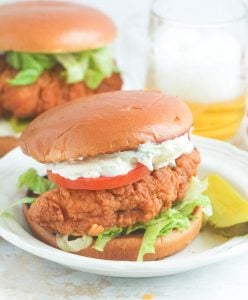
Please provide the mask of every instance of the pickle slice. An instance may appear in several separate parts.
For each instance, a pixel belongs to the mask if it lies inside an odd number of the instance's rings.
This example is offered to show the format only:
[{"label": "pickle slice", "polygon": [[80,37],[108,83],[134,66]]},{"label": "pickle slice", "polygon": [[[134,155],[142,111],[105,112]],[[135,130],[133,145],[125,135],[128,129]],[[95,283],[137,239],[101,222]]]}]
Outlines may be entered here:
[{"label": "pickle slice", "polygon": [[209,175],[208,178],[208,188],[205,193],[210,199],[212,204],[213,210],[213,214],[208,220],[209,224],[217,228],[221,228],[230,227],[234,225],[248,222],[248,202],[227,182],[223,178],[218,175]]},{"label": "pickle slice", "polygon": [[212,231],[217,234],[224,236],[222,237],[231,238],[236,236],[240,236],[247,235],[248,233],[248,222],[244,223],[238,224],[228,227],[222,228],[217,228],[210,225],[209,224],[206,228]]}]

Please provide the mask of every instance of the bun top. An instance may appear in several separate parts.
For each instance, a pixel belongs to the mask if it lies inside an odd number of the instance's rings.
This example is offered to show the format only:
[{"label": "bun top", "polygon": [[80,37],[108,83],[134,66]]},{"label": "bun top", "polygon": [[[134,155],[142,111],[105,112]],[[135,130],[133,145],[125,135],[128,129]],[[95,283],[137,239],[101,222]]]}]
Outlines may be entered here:
[{"label": "bun top", "polygon": [[190,130],[193,121],[191,112],[185,104],[176,98],[165,95],[159,92],[151,91],[117,91],[107,93],[99,94],[76,100],[54,108],[42,114],[32,121],[23,133],[21,137],[20,144],[23,152],[41,162],[55,162],[84,157],[91,157],[100,154],[114,153],[120,151],[131,150],[135,149],[141,144],[148,142],[158,143],[181,136]]},{"label": "bun top", "polygon": [[69,2],[60,2],[43,0],[41,1],[25,1],[12,3],[8,4],[0,5],[0,51],[12,51],[48,53],[53,53],[74,52],[101,47],[112,41],[116,35],[116,28],[110,19],[103,13],[98,10],[78,3]]}]

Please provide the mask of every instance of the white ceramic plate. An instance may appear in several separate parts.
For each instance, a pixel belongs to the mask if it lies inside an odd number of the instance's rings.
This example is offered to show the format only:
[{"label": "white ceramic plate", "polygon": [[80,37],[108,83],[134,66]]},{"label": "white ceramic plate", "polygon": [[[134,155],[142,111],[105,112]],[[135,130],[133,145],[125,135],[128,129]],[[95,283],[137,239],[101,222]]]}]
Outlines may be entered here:
[{"label": "white ceramic plate", "polygon": [[[23,218],[22,212],[20,207],[15,207],[13,210],[16,220],[0,218],[0,235],[5,239],[16,246],[21,248],[26,251],[44,258],[80,271],[110,276],[123,277],[151,277],[172,274],[182,272],[218,262],[225,259],[238,255],[248,250],[248,237],[238,237],[228,240],[220,236],[204,231],[195,239],[195,241],[184,250],[177,254],[160,261],[136,263],[138,262],[114,261],[107,261],[82,257],[53,248],[39,241],[31,235]],[[239,150],[229,144],[204,138],[194,137],[194,142],[201,152],[202,156],[202,161],[200,169],[200,177],[213,173],[218,173],[224,177],[248,199],[247,168],[248,170],[248,153]],[[16,185],[18,176],[30,167],[36,168],[42,172],[44,170],[42,165],[34,161],[21,153],[20,149],[16,149],[0,160],[0,211],[22,196],[17,190]]]}]

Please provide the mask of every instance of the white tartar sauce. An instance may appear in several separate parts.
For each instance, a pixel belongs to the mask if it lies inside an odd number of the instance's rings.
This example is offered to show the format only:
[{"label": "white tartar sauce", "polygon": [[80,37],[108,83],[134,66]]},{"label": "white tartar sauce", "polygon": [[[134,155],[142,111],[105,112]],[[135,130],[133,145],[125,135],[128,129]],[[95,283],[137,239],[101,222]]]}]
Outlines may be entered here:
[{"label": "white tartar sauce", "polygon": [[99,155],[95,157],[87,159],[82,158],[82,157],[77,160],[73,160],[46,164],[46,168],[56,174],[58,174],[68,179],[75,180],[80,177],[87,178],[97,178],[101,176],[108,177],[112,177],[126,174],[134,168],[138,162],[146,166],[151,171],[167,166],[175,166],[175,160],[183,154],[191,153],[193,149],[193,145],[189,138],[188,133],[183,135],[172,140],[168,140],[159,144],[149,143],[142,144],[134,151],[124,151],[111,154]]}]

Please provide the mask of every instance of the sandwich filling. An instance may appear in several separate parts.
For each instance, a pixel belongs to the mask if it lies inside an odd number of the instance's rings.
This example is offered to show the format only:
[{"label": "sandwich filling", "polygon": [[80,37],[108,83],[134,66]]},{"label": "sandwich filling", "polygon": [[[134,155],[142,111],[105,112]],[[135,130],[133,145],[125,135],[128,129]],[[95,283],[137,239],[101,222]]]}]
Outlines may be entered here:
[{"label": "sandwich filling", "polygon": [[142,260],[145,254],[154,252],[154,244],[157,237],[165,235],[176,229],[182,230],[190,227],[190,220],[197,206],[205,207],[210,214],[210,201],[202,193],[207,187],[207,181],[202,182],[195,177],[200,160],[199,152],[194,148],[187,134],[172,140],[157,145],[149,143],[139,146],[136,151],[127,151],[109,155],[104,155],[86,160],[82,158],[64,163],[48,164],[47,168],[74,181],[81,180],[80,176],[85,175],[85,180],[93,180],[94,184],[108,175],[110,180],[116,180],[120,175],[114,175],[123,172],[127,178],[130,173],[126,173],[137,164],[141,164],[147,169],[147,173],[141,178],[133,179],[127,184],[114,188],[88,189],[82,188],[72,189],[63,185],[55,185],[47,179],[39,176],[35,170],[29,170],[20,177],[19,186],[25,186],[29,191],[29,198],[23,199],[28,203],[32,203],[28,211],[30,219],[52,233],[56,234],[58,247],[66,251],[76,252],[92,245],[97,251],[103,251],[105,246],[112,238],[116,238],[121,235],[144,233],[143,241],[138,256],[138,260]]}]

